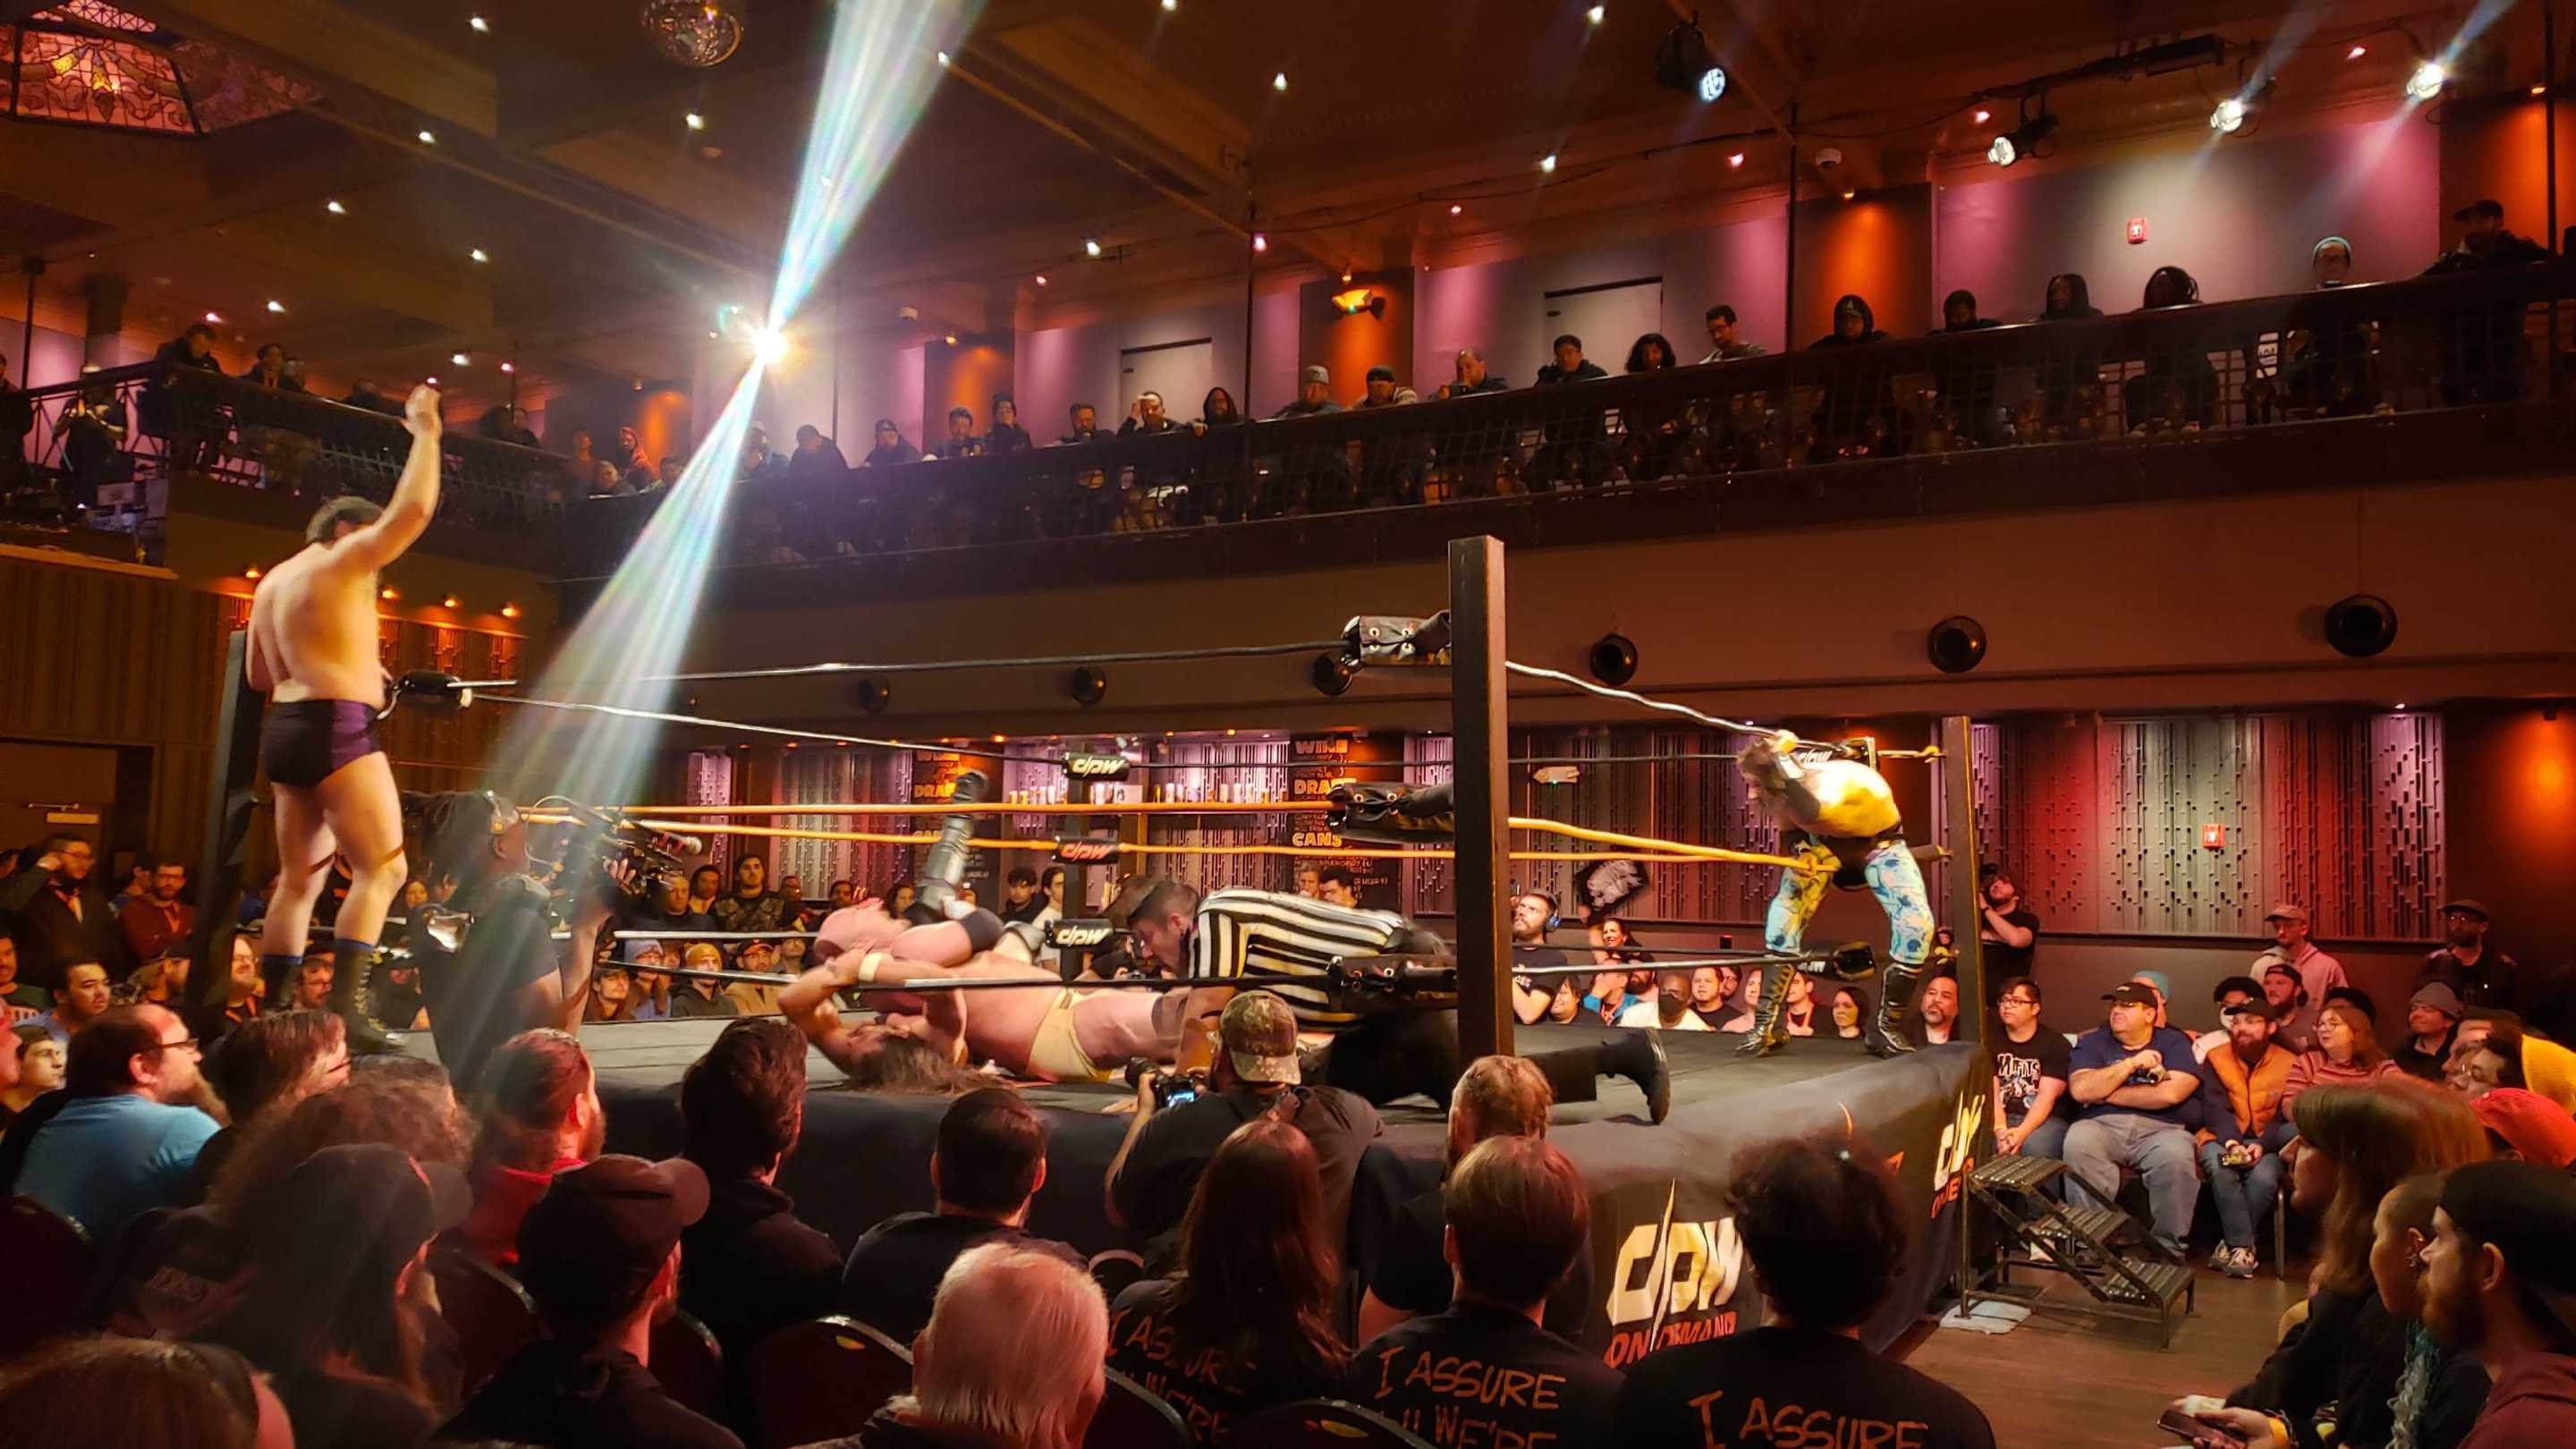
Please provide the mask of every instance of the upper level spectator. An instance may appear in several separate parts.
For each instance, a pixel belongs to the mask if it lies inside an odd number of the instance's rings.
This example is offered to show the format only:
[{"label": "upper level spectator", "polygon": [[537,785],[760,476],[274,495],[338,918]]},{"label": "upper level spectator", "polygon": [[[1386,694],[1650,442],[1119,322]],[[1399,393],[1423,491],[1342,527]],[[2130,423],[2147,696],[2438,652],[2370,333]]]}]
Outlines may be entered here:
[{"label": "upper level spectator", "polygon": [[[1452,1304],[1453,1267],[1442,1246],[1446,1224],[1444,1186],[1436,1186],[1404,1202],[1386,1229],[1358,1314],[1358,1339],[1369,1341],[1407,1319],[1442,1312]],[[1444,1185],[1467,1155],[1480,1144],[1497,1137],[1545,1138],[1554,1101],[1551,1087],[1535,1065],[1521,1057],[1487,1056],[1470,1064],[1451,1095],[1443,1167]],[[1577,1255],[1545,1301],[1544,1326],[1571,1339],[1587,1324],[1591,1299],[1589,1256]]]},{"label": "upper level spectator", "polygon": [[1767,355],[1766,349],[1739,336],[1739,323],[1736,311],[1728,304],[1720,303],[1710,307],[1704,315],[1711,349],[1701,360],[1702,364]]},{"label": "upper level spectator", "polygon": [[1134,1378],[1176,1409],[1202,1444],[1222,1445],[1237,1418],[1280,1403],[1330,1393],[1341,1384],[1348,1353],[1333,1325],[1331,1297],[1337,1273],[1338,1225],[1327,1223],[1315,1152],[1302,1131],[1276,1115],[1264,1114],[1230,1133],[1195,1186],[1181,1234],[1180,1270],[1174,1277],[1141,1281],[1120,1294],[1112,1306],[1108,1338],[1109,1365]]},{"label": "upper level spectator", "polygon": [[267,1383],[241,1355],[219,1346],[109,1336],[59,1339],[0,1374],[0,1415],[18,1449],[89,1449],[102,1445],[154,1445],[183,1449],[290,1449],[294,1439],[285,1409]]},{"label": "upper level spectator", "polygon": [[1330,377],[1328,369],[1321,365],[1309,365],[1301,371],[1298,396],[1272,414],[1273,419],[1335,413],[1345,410],[1343,406],[1329,397]]},{"label": "upper level spectator", "polygon": [[1033,446],[1029,434],[1018,422],[1016,401],[1008,395],[995,395],[992,406],[993,424],[982,440],[984,453],[998,455],[1024,451]]},{"label": "upper level spectator", "polygon": [[849,465],[835,441],[825,436],[814,426],[806,424],[796,430],[796,447],[787,464],[787,476],[791,481],[824,482],[836,480],[849,471]]},{"label": "upper level spectator", "polygon": [[114,971],[126,961],[123,939],[105,894],[90,880],[96,863],[96,848],[78,835],[58,834],[48,839],[34,858],[0,883],[0,920],[6,920],[18,943],[23,969],[36,983],[50,987],[59,982],[65,968],[76,962],[98,962]]},{"label": "upper level spectator", "polygon": [[1660,333],[1648,332],[1635,339],[1622,370],[1631,374],[1669,369],[1677,365],[1671,342]]},{"label": "upper level spectator", "polygon": [[437,1424],[438,1408],[423,1326],[431,1310],[420,1294],[422,1255],[433,1236],[463,1217],[470,1195],[452,1166],[418,1162],[394,1146],[358,1144],[329,1147],[312,1154],[243,1204],[243,1222],[252,1225],[252,1277],[238,1304],[204,1336],[241,1352],[271,1378],[303,1449],[366,1449],[424,1444]]},{"label": "upper level spectator", "polygon": [[676,1159],[658,1163],[614,1154],[562,1174],[519,1227],[520,1275],[549,1331],[514,1354],[442,1431],[442,1438],[487,1440],[574,1449],[742,1449],[734,1434],[669,1398],[649,1371],[652,1328],[676,1305],[683,1232],[704,1217],[709,1197],[708,1181],[695,1165]]},{"label": "upper level spectator", "polygon": [[888,1404],[856,1435],[814,1446],[810,1449],[1072,1449],[1085,1443],[1090,1422],[1105,1392],[1106,1314],[1100,1289],[1086,1273],[1050,1254],[1020,1245],[996,1242],[977,1246],[959,1257],[941,1280],[929,1322],[913,1344],[913,1390]]},{"label": "upper level spectator", "polygon": [[2531,1162],[2474,1164],[2454,1171],[2445,1185],[2433,1239],[2423,1250],[2426,1325],[2445,1343],[2476,1353],[2495,1381],[2483,1411],[2460,1449],[2513,1449],[2576,1439],[2576,1258],[2566,1247],[2576,1239],[2576,1179]]},{"label": "upper level spectator", "polygon": [[2036,320],[2045,321],[2079,320],[2102,317],[2103,313],[2089,302],[2089,288],[2085,277],[2078,273],[2062,273],[2051,277],[2045,290],[2043,309]]},{"label": "upper level spectator", "polygon": [[2442,254],[2425,272],[2429,275],[2549,261],[2552,257],[2546,246],[2506,230],[2504,206],[2492,199],[2479,199],[2453,213],[2453,220],[2465,226],[2458,246]]},{"label": "upper level spectator", "polygon": [[1164,398],[1158,391],[1148,390],[1140,393],[1130,405],[1128,417],[1122,422],[1118,431],[1121,437],[1132,433],[1157,434],[1171,431],[1180,425],[1167,416]]},{"label": "upper level spectator", "polygon": [[832,1312],[842,1257],[827,1236],[797,1219],[792,1200],[775,1186],[776,1175],[800,1141],[806,1083],[805,1039],[793,1026],[772,1018],[740,1021],[728,1026],[684,1075],[680,1095],[684,1155],[706,1174],[710,1191],[707,1214],[684,1231],[679,1303],[714,1332],[730,1363],[741,1364],[760,1339],[775,1328]]},{"label": "upper level spectator", "polygon": [[639,493],[650,490],[655,481],[657,472],[643,449],[640,436],[633,426],[620,425],[617,437],[617,456],[609,460],[617,466],[622,486],[630,493]]},{"label": "upper level spectator", "polygon": [[1485,361],[1477,349],[1464,347],[1456,354],[1454,380],[1440,389],[1436,397],[1442,400],[1484,393],[1507,391],[1510,386],[1504,379],[1489,372]]},{"label": "upper level spectator", "polygon": [[1097,411],[1094,405],[1087,403],[1074,403],[1068,410],[1070,431],[1059,439],[1059,445],[1078,445],[1109,440],[1114,435],[1099,428],[1097,422]]},{"label": "upper level spectator", "polygon": [[904,438],[892,419],[879,419],[874,426],[874,444],[862,461],[862,466],[892,466],[920,461],[923,454]]},{"label": "upper level spectator", "polygon": [[[1501,1136],[1480,1144],[1457,1163],[1442,1191],[1445,1218],[1444,1257],[1454,1273],[1455,1301],[1444,1312],[1411,1320],[1372,1340],[1350,1360],[1343,1395],[1441,1442],[1547,1444],[1576,1449],[1609,1445],[1622,1381],[1619,1373],[1540,1324],[1570,1269],[1589,1249],[1589,1199],[1582,1176],[1566,1156],[1537,1136]],[[1526,1392],[1491,1392],[1495,1374],[1526,1384]],[[1484,1372],[1459,1374],[1447,1369],[1472,1362]]]},{"label": "upper level spectator", "polygon": [[180,862],[165,860],[153,866],[149,893],[124,905],[118,919],[132,961],[149,962],[177,951],[185,951],[192,938],[196,919],[194,907],[181,898],[187,883],[188,868]]},{"label": "upper level spectator", "polygon": [[1364,395],[1353,407],[1364,409],[1411,404],[1419,400],[1415,390],[1400,385],[1392,368],[1381,364],[1371,366],[1364,377]]},{"label": "upper level spectator", "polygon": [[962,406],[952,406],[946,417],[948,434],[941,444],[928,452],[927,457],[952,460],[982,456],[983,443],[975,428],[975,419],[971,410]]},{"label": "upper level spectator", "polygon": [[[2204,426],[2214,421],[2218,382],[2202,341],[2186,338],[2170,344],[2148,348],[2142,374],[2125,380],[2122,386],[2126,426],[2132,434],[2154,427],[2178,428]],[[2200,305],[2198,280],[2180,266],[2157,267],[2144,286],[2140,311],[2154,311]]]},{"label": "upper level spectator", "polygon": [[1351,1190],[1362,1154],[1383,1128],[1370,1103],[1338,1087],[1302,1084],[1293,1013],[1280,997],[1266,990],[1239,991],[1224,1007],[1207,1087],[1194,1100],[1158,1111],[1153,1075],[1139,1082],[1136,1116],[1106,1175],[1107,1211],[1111,1221],[1147,1240],[1149,1272],[1171,1262],[1174,1241],[1212,1158],[1238,1126],[1257,1117],[1278,1116],[1295,1124],[1308,1137],[1320,1174],[1330,1244],[1338,1249],[1347,1223]]},{"label": "upper level spectator", "polygon": [[1923,1449],[1993,1449],[1994,1435],[1983,1414],[1966,1398],[1924,1374],[1877,1356],[1858,1342],[1858,1330],[1896,1290],[1914,1227],[1877,1155],[1861,1143],[1781,1141],[1748,1150],[1735,1161],[1729,1193],[1733,1220],[1770,1310],[1768,1325],[1735,1335],[1655,1351],[1631,1366],[1620,1389],[1613,1441],[1627,1449],[1706,1449],[1707,1444],[1772,1442],[1769,1414],[1795,1404],[1800,1424],[1836,1424],[1847,1438],[1875,1432],[1892,1445],[1903,1425],[1907,1442]]},{"label": "upper level spectator", "polygon": [[[765,428],[755,423],[748,429],[740,475],[741,481],[751,483],[770,483],[782,480],[786,476],[787,458],[772,449]],[[891,427],[890,423],[879,427]]]},{"label": "upper level spectator", "polygon": [[590,1058],[571,1033],[542,1028],[512,1036],[488,1056],[477,1084],[483,1107],[469,1178],[474,1210],[455,1235],[459,1245],[490,1262],[505,1266],[515,1261],[518,1229],[531,1207],[546,1194],[558,1174],[595,1158],[605,1144],[606,1122]]},{"label": "upper level spectator", "polygon": [[1202,433],[1209,428],[1239,426],[1246,421],[1229,390],[1221,386],[1214,386],[1204,395],[1200,417],[1193,428]]},{"label": "upper level spectator", "polygon": [[2146,1183],[2156,1239],[2177,1252],[2189,1232],[2199,1185],[2192,1137],[2186,1125],[2186,1105],[2198,1089],[2202,1067],[2194,1058],[2188,1036],[2153,1024],[2158,999],[2149,987],[2126,982],[2110,991],[2107,1024],[2083,1035],[2070,1050],[2069,1092],[2081,1109],[2064,1142],[2064,1157],[2077,1190],[2103,1206],[2113,1202],[2122,1168],[2134,1169]]},{"label": "upper level spectator", "polygon": [[2331,989],[2350,984],[2342,963],[2316,946],[2311,938],[2311,918],[2305,907],[2287,903],[2273,907],[2263,920],[2274,936],[2275,946],[2255,958],[2251,972],[2260,978],[2276,965],[2290,966],[2297,974],[2301,998],[2293,1013],[2285,1021],[2280,1036],[2293,1051],[2303,1051],[2314,1042],[2316,1018]]},{"label": "upper level spectator", "polygon": [[1005,1088],[987,1088],[960,1096],[943,1115],[930,1165],[935,1211],[901,1214],[871,1228],[853,1247],[840,1279],[840,1299],[845,1312],[903,1342],[920,1331],[931,1315],[934,1296],[951,1264],[973,1247],[998,1240],[1032,1247],[1080,1263],[1080,1256],[1060,1243],[1029,1237],[1025,1231],[1031,1202],[1046,1178],[1047,1126],[1017,1094]]},{"label": "upper level spectator", "polygon": [[61,1108],[30,1137],[15,1189],[81,1224],[97,1243],[110,1243],[127,1222],[146,1210],[175,1203],[200,1151],[219,1126],[201,1104],[212,1101],[200,1074],[198,1045],[180,1018],[163,1007],[135,1006],[109,1009],[72,1041]]}]

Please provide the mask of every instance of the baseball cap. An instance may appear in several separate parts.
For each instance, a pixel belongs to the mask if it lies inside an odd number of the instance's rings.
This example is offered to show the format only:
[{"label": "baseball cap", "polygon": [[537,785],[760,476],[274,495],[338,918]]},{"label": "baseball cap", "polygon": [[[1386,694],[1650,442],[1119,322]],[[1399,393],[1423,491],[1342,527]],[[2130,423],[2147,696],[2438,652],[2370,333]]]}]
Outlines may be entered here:
[{"label": "baseball cap", "polygon": [[1294,1014],[1283,999],[1264,990],[1242,991],[1227,1003],[1220,1020],[1220,1039],[1237,1078],[1250,1083],[1296,1084],[1301,1081]]},{"label": "baseball cap", "polygon": [[2464,1007],[2455,990],[2445,982],[2431,981],[2419,988],[2412,996],[2409,1004],[2429,1007],[2457,1019],[2463,1015]]},{"label": "baseball cap", "polygon": [[2505,213],[2500,201],[2490,198],[2481,198],[2454,212],[2452,220],[2465,222],[2483,216],[2492,216],[2501,220]]},{"label": "baseball cap", "polygon": [[2153,989],[2160,1000],[2169,999],[2171,994],[2168,977],[2165,972],[2154,970],[2143,970],[2133,974],[2132,980],[2140,984],[2148,985]]},{"label": "baseball cap", "polygon": [[2115,1004],[2127,1004],[2153,1008],[2160,1004],[2157,996],[2150,986],[2132,981],[2122,983],[2103,995],[2102,999]]},{"label": "baseball cap", "polygon": [[2278,1022],[2281,1018],[2280,1014],[2264,996],[2258,994],[2248,1000],[2221,1008],[2221,1019],[2242,1014],[2256,1015],[2267,1021]]},{"label": "baseball cap", "polygon": [[1301,382],[1329,384],[1330,376],[1327,368],[1321,365],[1309,365],[1301,372]]},{"label": "baseball cap", "polygon": [[895,422],[889,418],[880,418],[873,424],[873,431],[899,431]]},{"label": "baseball cap", "polygon": [[1392,368],[1382,364],[1372,366],[1366,371],[1365,380],[1372,382],[1379,381],[1394,382],[1396,378]]},{"label": "baseball cap", "polygon": [[522,1282],[542,1305],[572,1306],[613,1301],[639,1278],[658,1272],[680,1239],[681,1232],[705,1215],[710,1189],[702,1169],[682,1158],[655,1162],[629,1155],[611,1154],[557,1175],[521,1222],[516,1236]]},{"label": "baseball cap", "polygon": [[2495,1246],[2534,1307],[2554,1316],[2561,1335],[2576,1336],[2576,1255],[2565,1246],[2576,1239],[2576,1176],[2534,1162],[2506,1160],[2467,1164],[2453,1170],[2444,1187],[2440,1207],[2466,1237]]},{"label": "baseball cap", "polygon": [[2576,1117],[2549,1099],[2527,1089],[2498,1086],[2471,1100],[2470,1105],[2484,1126],[2498,1136],[2525,1161],[2561,1170],[2576,1160]]},{"label": "baseball cap", "polygon": [[351,1275],[392,1277],[431,1237],[462,1222],[472,1208],[472,1193],[461,1173],[447,1164],[417,1162],[400,1148],[379,1142],[330,1146],[310,1155],[253,1199],[248,1218],[262,1223],[260,1259],[273,1270],[293,1271],[293,1264],[330,1265],[333,1276],[355,1282]]},{"label": "baseball cap", "polygon": [[2443,914],[2457,912],[2472,915],[2483,921],[2490,921],[2491,917],[2487,907],[2481,902],[2474,899],[2462,898],[2446,903],[2442,909]]},{"label": "baseball cap", "polygon": [[2284,960],[2274,959],[2264,965],[2261,975],[2267,977],[2277,974],[2287,976],[2304,985],[2304,980],[2297,967]]},{"label": "baseball cap", "polygon": [[2294,904],[2284,903],[2274,906],[2263,919],[2267,923],[2276,920],[2284,920],[2296,923],[2309,923],[2311,919],[2310,914],[2304,907]]}]

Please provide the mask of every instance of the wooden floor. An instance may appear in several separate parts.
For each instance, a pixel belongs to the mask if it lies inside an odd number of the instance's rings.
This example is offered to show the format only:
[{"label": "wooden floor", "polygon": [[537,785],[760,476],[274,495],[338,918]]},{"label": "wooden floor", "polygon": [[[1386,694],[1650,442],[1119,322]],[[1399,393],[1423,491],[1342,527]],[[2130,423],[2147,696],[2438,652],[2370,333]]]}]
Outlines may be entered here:
[{"label": "wooden floor", "polygon": [[[2279,1316],[2304,1293],[2305,1264],[2294,1264],[2289,1281],[2272,1277],[2268,1261],[2262,1276],[2241,1281],[2203,1270],[2198,1279],[2196,1312],[2178,1329],[2170,1349],[2159,1349],[2153,1328],[2114,1320],[2095,1321],[2043,1309],[2009,1333],[1997,1335],[1928,1327],[1916,1331],[1897,1349],[1905,1362],[1964,1393],[1988,1414],[2000,1449],[2130,1449],[2175,1442],[2155,1422],[2171,1399],[2187,1392],[2223,1396],[2253,1376],[2275,1340]],[[2082,1294],[2063,1281],[2050,1285],[2051,1298]]]}]

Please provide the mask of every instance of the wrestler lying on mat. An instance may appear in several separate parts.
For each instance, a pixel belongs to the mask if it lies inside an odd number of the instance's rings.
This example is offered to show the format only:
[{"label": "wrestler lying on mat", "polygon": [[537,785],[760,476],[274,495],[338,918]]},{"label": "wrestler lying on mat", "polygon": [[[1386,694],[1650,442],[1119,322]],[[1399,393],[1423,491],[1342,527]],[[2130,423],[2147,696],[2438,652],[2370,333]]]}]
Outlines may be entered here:
[{"label": "wrestler lying on mat", "polygon": [[[818,963],[779,995],[779,1007],[831,1061],[855,1077],[866,1073],[859,1059],[881,1049],[887,1035],[928,1040],[952,1061],[991,1060],[1019,1077],[1045,1081],[1111,1081],[1137,1056],[1168,1063],[1179,1045],[1187,993],[1126,989],[1084,992],[1066,987],[1055,970],[1035,964],[1036,932],[1027,926],[1005,926],[989,912],[976,910],[960,920],[907,926],[872,900],[835,912],[823,922],[811,956]],[[908,992],[869,989],[872,983],[930,979],[1027,980],[1030,989]],[[845,1024],[833,1003],[837,992],[854,987],[884,1016],[882,1025]]]}]

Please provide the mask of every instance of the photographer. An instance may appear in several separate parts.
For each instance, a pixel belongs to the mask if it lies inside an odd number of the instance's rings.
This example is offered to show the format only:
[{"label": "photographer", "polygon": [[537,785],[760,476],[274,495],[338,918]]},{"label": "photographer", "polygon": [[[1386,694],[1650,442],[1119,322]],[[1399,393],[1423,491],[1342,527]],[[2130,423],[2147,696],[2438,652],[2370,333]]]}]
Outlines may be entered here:
[{"label": "photographer", "polygon": [[[1218,1149],[1237,1127],[1263,1114],[1274,1114],[1300,1128],[1312,1143],[1321,1172],[1325,1220],[1338,1241],[1347,1226],[1352,1185],[1361,1155],[1383,1129],[1376,1113],[1362,1097],[1331,1086],[1302,1086],[1294,1015],[1285,1000],[1265,990],[1237,992],[1223,1009],[1211,1073],[1204,1083],[1148,1071],[1139,1077],[1135,1118],[1107,1173],[1105,1195],[1107,1216],[1146,1241],[1146,1270],[1158,1274],[1171,1265],[1175,1237],[1199,1179]],[[1200,1086],[1194,1098],[1160,1106],[1168,1082]]]},{"label": "photographer", "polygon": [[428,846],[433,897],[452,882],[450,905],[472,919],[453,952],[423,931],[414,933],[422,986],[440,1059],[461,1093],[470,1091],[493,1049],[521,1031],[544,1027],[576,1032],[583,1014],[597,941],[620,897],[625,867],[605,871],[567,849],[567,867],[579,885],[565,885],[559,912],[570,919],[571,940],[559,943],[551,939],[559,910],[556,892],[536,875],[547,866],[530,855],[527,826],[513,803],[488,791],[441,794],[422,800],[414,836]]}]

